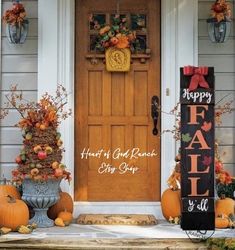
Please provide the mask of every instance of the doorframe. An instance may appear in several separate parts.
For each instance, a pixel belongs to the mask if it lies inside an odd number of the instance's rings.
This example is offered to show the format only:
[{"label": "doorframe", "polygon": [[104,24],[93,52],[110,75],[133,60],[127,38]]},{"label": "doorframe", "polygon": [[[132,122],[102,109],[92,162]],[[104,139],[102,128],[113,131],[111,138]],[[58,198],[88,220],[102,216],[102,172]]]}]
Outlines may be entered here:
[{"label": "doorframe", "polygon": [[[70,94],[68,100],[68,107],[74,110],[74,70],[75,66],[74,62],[75,28],[75,0],[38,0],[38,21],[39,25],[38,38],[38,99],[46,91],[54,94],[57,83],[62,83],[66,88]],[[178,100],[179,94],[179,67],[186,65],[198,65],[198,1],[192,0],[161,0],[161,104],[165,112],[169,112],[174,107]],[[162,216],[160,206],[160,202],[75,202],[75,216],[83,212],[124,213],[150,213],[155,214],[158,218]],[[174,166],[174,159],[177,152],[178,145],[170,134],[163,134],[161,140],[161,193],[167,188],[167,180]],[[64,155],[64,162],[74,177],[74,118],[75,117],[71,117],[63,122],[60,127],[66,151]],[[162,112],[161,117],[161,126],[162,130],[172,128],[175,123],[174,117]],[[74,178],[69,185],[63,181],[62,189],[74,196]]]}]

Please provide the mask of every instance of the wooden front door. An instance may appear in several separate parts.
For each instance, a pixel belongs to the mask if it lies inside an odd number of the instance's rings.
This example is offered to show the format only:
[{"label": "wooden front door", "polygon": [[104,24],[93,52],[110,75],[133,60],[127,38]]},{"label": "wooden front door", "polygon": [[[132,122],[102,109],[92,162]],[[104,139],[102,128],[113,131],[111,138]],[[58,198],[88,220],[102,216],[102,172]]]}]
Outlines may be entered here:
[{"label": "wooden front door", "polygon": [[[160,137],[152,135],[153,123],[151,115],[151,98],[155,95],[160,97],[160,0],[76,0],[76,58],[75,107],[75,201],[160,201]],[[119,10],[120,16],[126,19],[130,28],[135,29],[138,41],[138,53],[132,53],[131,71],[125,73],[121,72],[113,73],[105,71],[104,53],[95,52],[93,44],[99,28],[105,23],[110,23],[117,10]]]}]

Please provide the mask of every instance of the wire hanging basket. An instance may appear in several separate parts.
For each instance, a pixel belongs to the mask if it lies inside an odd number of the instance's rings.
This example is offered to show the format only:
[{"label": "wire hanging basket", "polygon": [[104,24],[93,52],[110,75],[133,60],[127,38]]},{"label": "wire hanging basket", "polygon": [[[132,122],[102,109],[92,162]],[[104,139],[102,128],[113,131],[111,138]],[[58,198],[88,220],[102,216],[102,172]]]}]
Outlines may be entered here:
[{"label": "wire hanging basket", "polygon": [[26,19],[20,24],[17,23],[13,25],[11,24],[7,24],[6,27],[6,35],[8,39],[8,41],[12,44],[23,44],[27,38],[29,25],[29,21]]}]

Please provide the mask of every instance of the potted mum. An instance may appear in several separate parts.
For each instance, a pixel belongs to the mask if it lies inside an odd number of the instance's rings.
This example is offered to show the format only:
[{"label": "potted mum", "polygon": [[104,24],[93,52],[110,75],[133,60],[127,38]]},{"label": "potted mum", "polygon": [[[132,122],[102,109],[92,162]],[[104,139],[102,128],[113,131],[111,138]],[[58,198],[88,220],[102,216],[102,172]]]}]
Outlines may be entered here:
[{"label": "potted mum", "polygon": [[16,169],[12,171],[14,181],[22,184],[22,189],[23,193],[22,198],[26,203],[34,209],[35,214],[29,223],[36,223],[40,227],[49,227],[54,225],[54,222],[47,217],[47,212],[48,208],[56,203],[59,199],[59,191],[60,181],[63,179],[70,181],[70,173],[66,170],[66,166],[62,163],[63,143],[61,139],[61,135],[58,130],[59,123],[71,115],[71,110],[65,110],[65,106],[67,102],[67,94],[65,89],[60,85],[58,85],[55,98],[47,93],[43,95],[39,102],[29,102],[24,100],[21,92],[17,91],[17,87],[12,87],[10,94],[6,96],[7,99],[6,108],[1,110],[1,118],[4,118],[8,113],[8,108],[14,108],[20,114],[21,118],[17,126],[21,129],[23,138],[23,145],[20,153],[15,160],[18,165]]},{"label": "potted mum", "polygon": [[28,32],[28,28],[29,22],[26,18],[26,12],[24,7],[18,0],[14,2],[13,1],[13,5],[11,9],[6,10],[3,16],[3,21],[6,25],[6,34],[8,39],[10,43],[17,44],[22,44],[25,42]]},{"label": "potted mum", "polygon": [[130,67],[130,62],[131,48],[134,49],[133,45],[136,38],[136,33],[130,30],[127,26],[127,22],[126,18],[118,14],[115,14],[112,19],[112,25],[105,25],[99,29],[99,33],[97,38],[96,49],[98,51],[105,51],[106,67],[107,71],[114,71],[114,72],[118,71],[122,72],[129,71]]}]

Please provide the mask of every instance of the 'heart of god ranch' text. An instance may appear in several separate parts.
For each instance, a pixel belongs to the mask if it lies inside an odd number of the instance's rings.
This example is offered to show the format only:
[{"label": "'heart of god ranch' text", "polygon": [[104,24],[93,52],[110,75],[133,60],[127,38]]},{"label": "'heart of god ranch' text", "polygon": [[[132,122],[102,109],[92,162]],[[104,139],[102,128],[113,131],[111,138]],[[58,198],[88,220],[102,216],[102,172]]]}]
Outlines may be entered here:
[{"label": "'heart of god ranch' text", "polygon": [[[151,152],[143,152],[138,148],[129,149],[125,151],[123,151],[119,148],[116,149],[111,152],[111,150],[106,150],[102,149],[95,151],[97,152],[93,152],[88,148],[84,148],[82,152],[81,153],[81,159],[88,159],[89,157],[107,159],[112,159],[117,160],[122,158],[126,160],[136,160],[143,157],[154,157],[158,156],[154,148]],[[128,173],[135,174],[139,169],[140,168],[134,165],[129,165],[129,163],[123,162],[117,167],[112,165],[108,163],[102,162],[100,166],[97,170],[99,174],[110,173],[108,174],[113,174],[117,172],[120,174],[122,174]]]},{"label": "'heart of god ranch' text", "polygon": [[113,159],[121,159],[121,158],[133,160],[131,159],[138,159],[144,157],[155,157],[159,155],[157,153],[154,148],[151,152],[141,152],[139,148],[127,149],[129,150],[123,151],[119,148],[115,149],[112,153],[111,150],[107,150],[107,151],[103,149],[97,150],[96,152],[92,152],[89,148],[84,148],[82,152],[81,153],[81,159],[88,159],[89,157],[100,158],[104,157],[104,158],[108,159],[112,158]]}]

